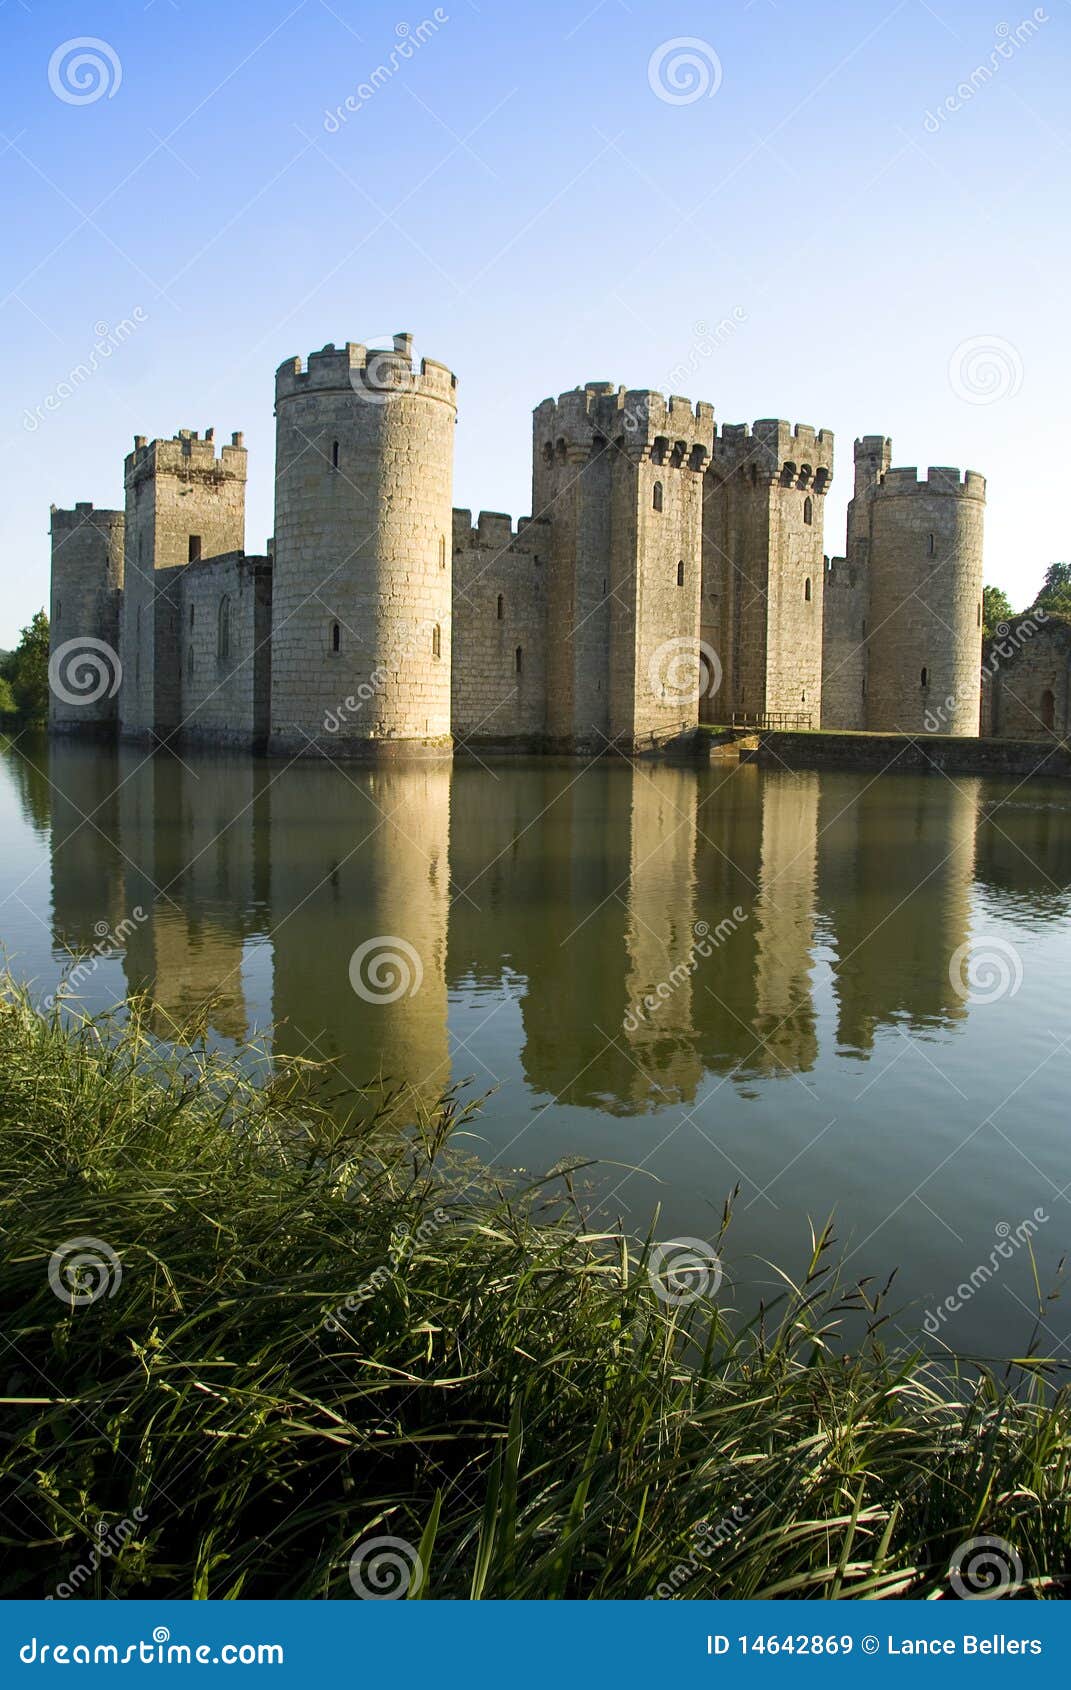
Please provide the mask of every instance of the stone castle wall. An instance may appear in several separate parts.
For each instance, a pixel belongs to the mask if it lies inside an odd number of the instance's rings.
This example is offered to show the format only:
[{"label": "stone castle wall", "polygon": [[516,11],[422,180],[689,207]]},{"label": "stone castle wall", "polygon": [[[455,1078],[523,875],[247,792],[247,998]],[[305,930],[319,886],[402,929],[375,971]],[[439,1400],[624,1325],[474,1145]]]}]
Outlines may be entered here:
[{"label": "stone castle wall", "polygon": [[[572,752],[645,751],[687,735],[701,722],[787,717],[830,728],[976,735],[979,722],[984,478],[938,467],[926,477],[891,467],[891,441],[876,434],[857,440],[845,558],[823,558],[824,501],[834,471],[831,433],[774,419],[716,429],[711,405],[596,381],[544,401],[533,412],[532,520],[451,510],[456,379],[442,363],[413,360],[411,335],[398,334],[388,350],[350,343],[286,361],[276,372],[276,531],[271,558],[243,554],[246,454],[239,434],[218,455],[211,432],[136,443],[125,464],[125,511],[53,512],[53,650],[72,632],[117,644],[123,684],[94,710],[53,699],[55,727],[118,725],[125,738],[185,737],[332,757],[448,756],[452,739]],[[1064,680],[1031,671],[1042,650],[1021,665],[1043,721],[1064,719]],[[985,720],[1028,728],[995,680],[986,692]]]},{"label": "stone castle wall", "polygon": [[538,747],[546,732],[546,578],[550,547],[550,524],[545,520],[521,521],[515,532],[509,516],[483,511],[473,527],[469,510],[453,510],[453,588],[451,698],[451,728],[457,743],[517,743]]},{"label": "stone castle wall", "polygon": [[703,638],[720,657],[723,684],[703,712],[707,721],[727,719],[735,712],[758,716],[780,711],[809,715],[817,726],[821,709],[824,500],[833,475],[833,438],[829,431],[764,418],[753,425],[725,425],[717,437],[706,487],[704,526]]},{"label": "stone castle wall", "polygon": [[1052,614],[1040,620],[1036,611],[1005,625],[1006,631],[986,643],[983,665],[983,733],[1019,741],[1071,739],[1071,621]]},{"label": "stone castle wall", "polygon": [[[124,511],[94,509],[92,503],[80,503],[72,510],[51,509],[50,656],[56,659],[58,684],[50,688],[49,723],[56,732],[113,726],[117,720],[120,677],[108,651],[93,652],[81,643],[86,635],[117,653],[123,581]],[[81,676],[78,671],[80,662],[86,666]]]},{"label": "stone castle wall", "polygon": [[982,589],[982,532],[985,486],[982,476],[941,467],[929,469],[925,482],[918,481],[915,469],[889,469],[871,500],[871,610],[868,643],[868,727],[876,731],[930,732],[976,735],[979,729]]},{"label": "stone castle wall", "polygon": [[195,432],[181,429],[174,439],[149,442],[136,436],[134,450],[125,460],[126,505],[123,602],[120,620],[120,656],[123,672],[119,712],[121,732],[128,738],[163,737],[178,729],[181,719],[181,636],[176,574],[192,560],[244,549],[244,513],[247,454],[237,433],[217,457],[212,430],[202,440]]},{"label": "stone castle wall", "polygon": [[266,747],[270,710],[272,583],[270,559],[236,552],[189,565],[180,572],[177,597],[180,634],[181,737],[208,744]]},{"label": "stone castle wall", "polygon": [[276,382],[277,449],[271,747],[285,754],[319,750],[332,756],[361,755],[376,749],[450,748],[452,470],[457,380],[445,366],[426,360],[414,369],[409,336],[400,335],[389,353],[358,346],[334,347],[280,365]]}]

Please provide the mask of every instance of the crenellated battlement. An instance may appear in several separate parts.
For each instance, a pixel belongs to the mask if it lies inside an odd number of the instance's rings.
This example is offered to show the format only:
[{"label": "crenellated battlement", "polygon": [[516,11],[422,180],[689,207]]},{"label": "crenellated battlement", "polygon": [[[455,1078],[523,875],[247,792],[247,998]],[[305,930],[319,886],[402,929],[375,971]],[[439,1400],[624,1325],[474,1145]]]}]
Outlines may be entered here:
[{"label": "crenellated battlement", "polygon": [[478,513],[476,524],[472,525],[472,510],[454,508],[453,513],[453,542],[455,550],[476,548],[503,552],[545,554],[550,544],[551,523],[544,518],[519,517],[514,528],[513,520],[508,514],[483,510]]},{"label": "crenellated battlement", "polygon": [[976,499],[984,502],[986,494],[986,478],[975,471],[961,472],[958,468],[946,466],[929,466],[925,478],[920,478],[916,466],[888,468],[875,487],[875,497],[896,497],[906,495],[934,495]]},{"label": "crenellated battlement", "polygon": [[712,404],[644,389],[631,389],[604,382],[589,382],[583,386],[542,402],[533,413],[535,449],[548,461],[569,452],[590,451],[606,444],[644,455],[665,448],[670,465],[701,469],[712,451],[715,428]]},{"label": "crenellated battlement", "polygon": [[134,450],[125,458],[124,479],[127,486],[157,474],[174,474],[184,479],[206,475],[217,481],[228,479],[244,482],[247,476],[247,454],[241,432],[232,433],[230,444],[223,446],[217,456],[214,429],[208,428],[202,437],[195,430],[181,429],[170,439],[155,439],[150,442],[145,436],[134,436]]},{"label": "crenellated battlement", "polygon": [[54,504],[50,506],[51,530],[54,533],[64,529],[72,529],[85,523],[102,530],[121,525],[125,522],[125,510],[96,508],[92,502],[77,502],[73,509],[61,509]]},{"label": "crenellated battlement", "polygon": [[390,348],[379,348],[360,343],[347,343],[339,349],[332,342],[310,354],[304,364],[299,356],[284,361],[276,370],[276,402],[302,394],[352,391],[383,401],[394,395],[414,394],[456,406],[457,377],[445,365],[424,357],[417,368],[412,357],[412,334],[397,333]]},{"label": "crenellated battlement", "polygon": [[751,424],[724,424],[714,442],[713,469],[721,478],[748,468],[758,475],[790,485],[807,487],[820,495],[827,490],[832,479],[834,456],[834,438],[831,431],[802,424],[794,426],[782,419],[760,419]]}]

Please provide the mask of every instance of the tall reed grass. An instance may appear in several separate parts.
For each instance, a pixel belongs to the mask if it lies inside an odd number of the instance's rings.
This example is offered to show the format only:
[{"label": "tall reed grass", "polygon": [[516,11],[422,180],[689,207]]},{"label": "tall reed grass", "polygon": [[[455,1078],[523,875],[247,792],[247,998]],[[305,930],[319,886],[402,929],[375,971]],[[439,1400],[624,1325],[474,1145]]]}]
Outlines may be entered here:
[{"label": "tall reed grass", "polygon": [[[3,1595],[346,1598],[401,1589],[421,1598],[886,1597],[949,1595],[949,1561],[978,1536],[1005,1538],[1021,1561],[1020,1595],[1057,1596],[1071,1557],[1070,1402],[1035,1356],[1000,1379],[984,1369],[891,1354],[883,1347],[880,1299],[839,1283],[829,1229],[814,1237],[799,1280],[753,1322],[734,1320],[710,1297],[674,1308],[655,1295],[645,1245],[586,1228],[567,1175],[525,1188],[476,1173],[450,1143],[467,1112],[454,1098],[406,1131],[320,1101],[322,1077],[293,1066],[264,1085],[204,1048],[162,1052],[135,1001],[120,1022],[42,1018],[10,980],[0,983],[0,1208],[4,1250],[0,1535]],[[848,1351],[838,1327],[848,1313],[871,1329]]]}]

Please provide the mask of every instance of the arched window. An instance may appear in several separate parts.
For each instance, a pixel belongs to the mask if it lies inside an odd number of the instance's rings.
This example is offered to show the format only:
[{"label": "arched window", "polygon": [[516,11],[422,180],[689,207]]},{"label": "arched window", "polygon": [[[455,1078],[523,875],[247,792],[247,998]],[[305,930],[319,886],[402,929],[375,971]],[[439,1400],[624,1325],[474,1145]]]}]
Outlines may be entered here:
[{"label": "arched window", "polygon": [[446,538],[442,534],[439,539],[439,565],[440,569],[445,569],[446,565]]},{"label": "arched window", "polygon": [[519,676],[523,671],[523,651],[522,647],[518,646],[515,651],[515,671]]},{"label": "arched window", "polygon": [[928,685],[928,670],[925,666],[921,669],[920,686],[925,689]]},{"label": "arched window", "polygon": [[435,624],[433,628],[432,637],[432,655],[435,660],[441,658],[441,625]]},{"label": "arched window", "polygon": [[677,583],[678,587],[683,586],[685,578],[685,566],[683,560],[679,560],[677,566]]},{"label": "arched window", "polygon": [[333,621],[331,629],[331,650],[333,654],[339,654],[341,649],[341,629],[339,621]]},{"label": "arched window", "polygon": [[811,602],[812,598],[812,582],[810,577],[805,579],[804,593],[805,601]]},{"label": "arched window", "polygon": [[502,594],[497,595],[497,620],[503,620],[504,608],[504,599]]},{"label": "arched window", "polygon": [[653,486],[653,494],[652,499],[653,509],[657,511],[662,511],[664,506],[664,493],[662,481],[656,481]]},{"label": "arched window", "polygon": [[542,451],[543,460],[545,464],[549,464],[553,461],[554,453],[554,448],[552,443],[548,441],[544,443]]},{"label": "arched window", "polygon": [[228,595],[224,595],[220,598],[218,613],[217,654],[220,659],[228,659],[230,654],[230,599]]},{"label": "arched window", "polygon": [[339,443],[337,440],[332,443],[332,468],[336,471],[339,467]]},{"label": "arched window", "polygon": [[811,526],[813,522],[813,502],[811,497],[807,496],[804,501],[803,516],[804,523]]},{"label": "arched window", "polygon": [[931,532],[928,537],[928,553],[931,557],[935,555],[936,548],[935,541],[935,535]]}]

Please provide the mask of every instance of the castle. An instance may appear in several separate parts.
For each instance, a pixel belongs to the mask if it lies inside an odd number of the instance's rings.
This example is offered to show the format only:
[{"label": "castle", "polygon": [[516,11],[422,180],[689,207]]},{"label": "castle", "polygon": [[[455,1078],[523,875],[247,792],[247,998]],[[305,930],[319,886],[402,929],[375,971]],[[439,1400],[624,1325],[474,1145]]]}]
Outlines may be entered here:
[{"label": "castle", "polygon": [[388,350],[349,343],[285,361],[276,372],[275,534],[263,556],[244,552],[245,447],[240,433],[217,452],[212,430],[151,441],[139,436],[125,462],[125,510],[52,509],[51,724],[56,731],[112,730],[129,739],[227,744],[283,756],[449,756],[454,746],[630,755],[682,740],[706,721],[975,735],[979,732],[984,478],[971,472],[891,468],[891,442],[873,435],[857,441],[845,557],[824,557],[822,512],[834,469],[832,434],[775,420],[716,427],[712,405],[592,381],[534,410],[531,518],[451,509],[457,377],[440,362],[413,360],[411,335],[397,334]]}]

